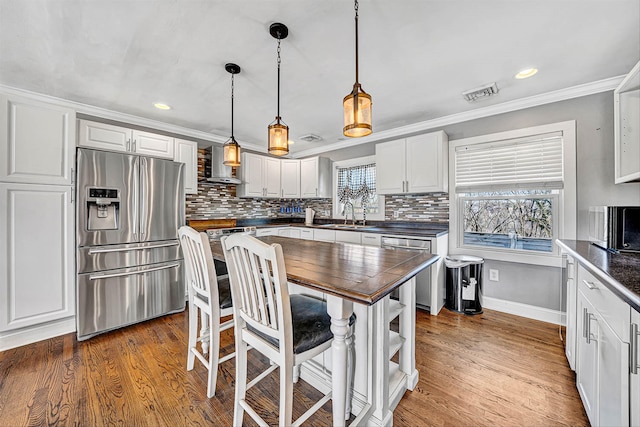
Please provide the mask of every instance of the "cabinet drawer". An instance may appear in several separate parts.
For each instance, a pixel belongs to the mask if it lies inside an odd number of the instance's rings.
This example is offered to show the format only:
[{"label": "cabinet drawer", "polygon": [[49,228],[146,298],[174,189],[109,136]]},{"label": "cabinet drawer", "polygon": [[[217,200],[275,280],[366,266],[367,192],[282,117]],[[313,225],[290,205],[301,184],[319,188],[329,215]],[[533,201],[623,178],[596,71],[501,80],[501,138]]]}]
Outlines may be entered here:
[{"label": "cabinet drawer", "polygon": [[381,235],[377,234],[362,233],[361,240],[362,245],[375,246],[379,247],[381,244]]},{"label": "cabinet drawer", "polygon": [[618,297],[597,278],[587,270],[580,266],[578,272],[578,289],[589,301],[595,309],[609,325],[622,341],[629,342],[630,317],[630,306]]},{"label": "cabinet drawer", "polygon": [[361,236],[359,232],[345,231],[339,230],[335,232],[335,241],[339,243],[350,243],[361,244]]}]

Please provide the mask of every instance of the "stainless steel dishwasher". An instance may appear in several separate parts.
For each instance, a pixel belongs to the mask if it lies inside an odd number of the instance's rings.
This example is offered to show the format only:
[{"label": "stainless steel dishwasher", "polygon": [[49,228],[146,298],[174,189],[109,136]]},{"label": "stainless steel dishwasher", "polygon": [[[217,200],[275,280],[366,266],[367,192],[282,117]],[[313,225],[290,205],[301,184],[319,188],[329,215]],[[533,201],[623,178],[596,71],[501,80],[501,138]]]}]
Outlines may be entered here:
[{"label": "stainless steel dishwasher", "polygon": [[[381,236],[381,246],[385,248],[420,251],[431,253],[431,241],[429,238],[409,237],[387,236]],[[416,307],[421,309],[430,310],[431,287],[431,276],[430,267],[420,272],[416,277]]]}]

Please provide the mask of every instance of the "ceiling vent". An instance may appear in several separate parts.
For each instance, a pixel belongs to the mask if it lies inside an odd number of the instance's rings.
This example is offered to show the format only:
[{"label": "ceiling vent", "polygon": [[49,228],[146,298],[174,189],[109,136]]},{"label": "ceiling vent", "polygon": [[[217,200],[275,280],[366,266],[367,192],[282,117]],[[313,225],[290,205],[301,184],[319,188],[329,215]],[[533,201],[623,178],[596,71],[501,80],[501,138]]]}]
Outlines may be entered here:
[{"label": "ceiling vent", "polygon": [[313,134],[309,134],[299,137],[300,140],[303,140],[307,142],[314,142],[321,141],[323,138],[317,135]]},{"label": "ceiling vent", "polygon": [[483,86],[478,88],[463,92],[462,94],[465,100],[469,102],[473,102],[497,95],[498,91],[497,85],[495,82],[488,85]]}]

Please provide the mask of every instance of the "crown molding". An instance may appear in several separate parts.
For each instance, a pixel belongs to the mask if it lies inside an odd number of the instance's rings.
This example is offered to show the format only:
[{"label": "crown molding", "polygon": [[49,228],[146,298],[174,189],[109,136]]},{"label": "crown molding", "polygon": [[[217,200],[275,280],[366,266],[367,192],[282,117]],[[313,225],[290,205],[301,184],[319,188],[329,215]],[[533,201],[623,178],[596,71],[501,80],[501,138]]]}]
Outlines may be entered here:
[{"label": "crown molding", "polygon": [[[230,138],[227,137],[174,125],[168,123],[106,109],[42,94],[0,84],[0,91],[10,95],[15,95],[64,107],[74,109],[76,113],[106,120],[111,120],[125,123],[133,125],[146,127],[157,130],[180,135],[189,138],[189,137],[209,142],[223,144]],[[266,147],[264,147],[244,142],[239,142],[242,148],[260,152],[267,152]]]},{"label": "crown molding", "polygon": [[400,138],[450,125],[477,119],[538,106],[613,90],[621,83],[625,76],[618,76],[529,97],[519,99],[446,116],[374,133],[366,137],[342,141],[292,154],[293,158],[302,158],[321,154],[326,152],[353,147],[358,145]]}]

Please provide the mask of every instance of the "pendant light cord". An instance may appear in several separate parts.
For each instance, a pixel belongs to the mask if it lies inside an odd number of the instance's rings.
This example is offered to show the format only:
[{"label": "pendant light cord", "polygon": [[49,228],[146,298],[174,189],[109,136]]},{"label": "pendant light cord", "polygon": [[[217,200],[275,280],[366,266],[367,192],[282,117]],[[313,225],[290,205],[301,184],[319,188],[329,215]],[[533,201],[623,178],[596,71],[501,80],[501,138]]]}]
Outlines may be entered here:
[{"label": "pendant light cord", "polygon": [[232,74],[231,85],[231,138],[234,139],[234,74]]},{"label": "pendant light cord", "polygon": [[278,123],[280,120],[280,77],[281,55],[281,40],[282,39],[278,38],[277,51],[277,117]]},{"label": "pendant light cord", "polygon": [[359,5],[357,0],[355,0],[354,4],[355,14],[355,54],[356,58],[355,65],[355,75],[356,85],[358,85],[358,56],[359,58],[358,49],[358,9]]}]

